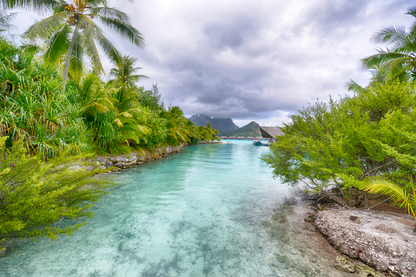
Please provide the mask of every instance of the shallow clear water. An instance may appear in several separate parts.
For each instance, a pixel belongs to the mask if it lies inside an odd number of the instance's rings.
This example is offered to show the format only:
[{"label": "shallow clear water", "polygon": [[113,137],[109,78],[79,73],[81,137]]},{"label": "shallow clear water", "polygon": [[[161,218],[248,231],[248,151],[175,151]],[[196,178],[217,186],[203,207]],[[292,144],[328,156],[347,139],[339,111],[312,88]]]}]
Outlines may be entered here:
[{"label": "shallow clear water", "polygon": [[271,220],[273,210],[289,193],[289,188],[277,179],[273,179],[271,170],[259,157],[269,151],[269,147],[257,147],[246,141],[233,141],[233,143],[191,146],[184,149],[181,153],[144,165],[114,174],[115,180],[121,184],[116,187],[94,207],[95,217],[72,236],[61,237],[54,242],[44,239],[18,246],[0,260],[0,276],[266,276],[276,274],[276,268],[272,264],[280,248],[270,241],[270,233],[263,222]]}]

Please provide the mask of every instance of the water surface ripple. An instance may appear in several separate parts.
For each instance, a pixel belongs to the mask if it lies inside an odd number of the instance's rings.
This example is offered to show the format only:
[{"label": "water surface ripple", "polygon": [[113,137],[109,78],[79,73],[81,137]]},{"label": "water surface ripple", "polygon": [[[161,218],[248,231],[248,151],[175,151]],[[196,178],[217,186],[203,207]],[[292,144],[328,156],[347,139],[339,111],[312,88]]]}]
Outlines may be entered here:
[{"label": "water surface ripple", "polygon": [[248,142],[236,141],[228,144],[202,145],[186,147],[181,153],[147,164],[114,174],[116,181],[121,184],[116,187],[94,207],[95,217],[72,236],[61,237],[54,242],[44,239],[16,247],[0,261],[0,276],[191,276],[276,276],[276,254],[279,258],[279,242],[271,242],[271,236],[264,223],[271,220],[274,208],[289,194],[289,188],[277,179],[273,179],[271,170],[259,157],[269,151],[269,147],[255,147]]}]

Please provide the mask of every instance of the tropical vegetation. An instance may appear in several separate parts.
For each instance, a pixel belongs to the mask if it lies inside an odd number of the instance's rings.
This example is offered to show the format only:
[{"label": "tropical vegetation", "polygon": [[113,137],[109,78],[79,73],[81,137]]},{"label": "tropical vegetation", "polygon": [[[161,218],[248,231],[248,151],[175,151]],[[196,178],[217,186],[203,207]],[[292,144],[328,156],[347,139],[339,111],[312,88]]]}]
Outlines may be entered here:
[{"label": "tropical vegetation", "polygon": [[[106,193],[113,183],[106,179],[98,179],[92,176],[103,171],[98,169],[87,171],[93,166],[81,161],[98,153],[103,154],[125,153],[169,145],[178,145],[182,143],[196,143],[200,140],[215,140],[217,132],[209,126],[200,129],[187,119],[179,107],[165,108],[157,84],[150,89],[139,87],[137,83],[148,76],[138,74],[137,59],[120,54],[103,35],[102,31],[91,19],[97,19],[112,30],[130,39],[132,43],[140,46],[143,42],[139,32],[132,26],[124,13],[106,6],[106,1],[5,1],[0,2],[7,7],[33,7],[39,11],[52,11],[52,15],[33,25],[23,36],[38,40],[17,46],[0,35],[0,157],[0,247],[5,238],[11,238],[47,236],[53,239],[59,234],[70,234],[86,222],[62,226],[58,223],[62,219],[84,219],[92,215],[89,209],[93,203]],[[104,81],[100,74],[103,70],[96,47],[96,41],[110,58],[114,65],[108,81]],[[7,30],[10,26],[10,14],[1,14],[0,28]],[[85,66],[84,56],[92,66]]]},{"label": "tropical vegetation", "polygon": [[[404,27],[387,27],[374,35],[373,40],[378,43],[393,43],[392,47],[388,48],[362,60],[363,66],[374,74],[367,87],[362,87],[352,81],[348,85],[349,89],[355,93],[351,96],[340,97],[339,101],[332,99],[328,102],[317,102],[304,108],[291,116],[292,122],[284,125],[283,130],[285,135],[280,137],[271,147],[271,153],[263,158],[273,169],[274,175],[281,178],[286,184],[294,185],[303,182],[310,192],[321,192],[339,204],[345,206],[349,205],[356,206],[363,204],[367,207],[370,199],[376,199],[383,195],[387,195],[400,206],[405,208],[410,214],[414,215],[416,206],[414,198],[415,192],[414,186],[416,157],[416,104],[415,59],[414,54],[416,49],[415,24],[413,24],[408,32]],[[416,8],[412,8],[406,13],[416,18]]]},{"label": "tropical vegetation", "polygon": [[45,236],[55,240],[59,234],[71,234],[87,222],[80,222],[74,225],[60,224],[59,220],[66,219],[88,218],[92,216],[92,212],[88,210],[94,202],[100,199],[104,194],[109,193],[105,189],[112,186],[112,181],[102,178],[93,178],[94,174],[104,172],[100,169],[85,171],[80,165],[86,166],[89,164],[79,162],[81,156],[62,155],[58,158],[52,160],[48,163],[45,163],[37,157],[28,155],[22,139],[18,141],[9,149],[5,148],[7,138],[3,136],[0,140],[0,154],[2,158],[0,164],[0,241],[6,238],[36,237]]}]

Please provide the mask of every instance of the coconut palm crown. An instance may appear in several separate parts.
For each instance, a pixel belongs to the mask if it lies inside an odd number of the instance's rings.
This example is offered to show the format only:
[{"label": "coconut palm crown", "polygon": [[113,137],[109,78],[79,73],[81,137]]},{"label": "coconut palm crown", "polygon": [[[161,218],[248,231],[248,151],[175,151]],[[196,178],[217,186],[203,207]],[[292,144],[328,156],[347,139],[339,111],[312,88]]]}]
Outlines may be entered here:
[{"label": "coconut palm crown", "polygon": [[69,73],[74,79],[79,80],[84,68],[84,55],[88,58],[94,70],[99,73],[104,73],[96,43],[100,45],[105,54],[109,57],[112,62],[116,63],[121,56],[118,51],[110,41],[103,34],[103,30],[92,20],[97,20],[102,24],[123,37],[128,39],[136,46],[143,46],[144,42],[143,38],[139,31],[131,25],[128,15],[114,8],[107,7],[107,0],[74,0],[70,1],[60,0],[40,0],[36,1],[10,0],[1,0],[6,7],[17,7],[15,6],[27,7],[31,5],[39,11],[42,7],[48,7],[53,9],[52,15],[34,24],[25,32],[24,36],[30,39],[40,39],[46,41],[46,50],[44,56],[45,61],[49,64],[55,64],[61,62],[63,57],[65,57],[65,63],[63,77],[64,87]]},{"label": "coconut palm crown", "polygon": [[[389,68],[389,73],[386,77],[389,79],[394,79],[398,78],[404,81],[411,79],[416,79],[416,22],[412,24],[409,33],[404,26],[389,26],[376,33],[371,39],[376,43],[385,43],[392,44],[392,48],[381,49],[377,50],[378,53],[361,60],[364,69],[377,70],[381,68]],[[416,7],[414,7],[409,9],[406,14],[411,15],[416,18]]]}]

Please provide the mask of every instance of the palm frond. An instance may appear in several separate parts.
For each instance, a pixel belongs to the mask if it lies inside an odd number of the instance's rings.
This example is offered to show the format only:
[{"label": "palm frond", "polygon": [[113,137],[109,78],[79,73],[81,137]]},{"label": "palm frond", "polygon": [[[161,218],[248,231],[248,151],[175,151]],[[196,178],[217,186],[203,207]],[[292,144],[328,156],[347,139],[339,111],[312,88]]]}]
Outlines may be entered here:
[{"label": "palm frond", "polygon": [[86,2],[91,6],[98,6],[100,5],[107,6],[108,4],[106,0],[87,0]]},{"label": "palm frond", "polygon": [[115,124],[116,122],[116,125],[120,128],[124,127],[124,125],[119,118],[116,118],[114,121]]},{"label": "palm frond", "polygon": [[115,47],[103,34],[101,29],[96,25],[95,24],[94,37],[98,42],[102,48],[105,54],[109,57],[112,62],[116,62],[119,58],[121,56],[119,52]]},{"label": "palm frond", "polygon": [[44,57],[44,61],[45,60],[47,64],[54,64],[58,63],[61,58],[65,55],[68,49],[70,43],[69,39],[69,35],[72,30],[71,29],[68,25],[64,25],[62,29],[55,33],[49,41]]},{"label": "palm frond", "polygon": [[[18,13],[8,13],[4,11],[0,11],[0,27],[3,28],[12,29],[10,28],[16,27],[10,23],[16,15]],[[7,31],[6,29],[2,29],[2,31]]]},{"label": "palm frond", "polygon": [[413,60],[413,58],[411,57],[400,57],[402,58],[397,58],[394,60],[393,61],[390,68],[390,73],[393,77],[394,76],[403,72],[403,70],[409,62]]},{"label": "palm frond", "polygon": [[360,93],[365,92],[365,88],[361,86],[351,79],[350,80],[346,85],[346,86],[348,90],[348,91],[352,91],[358,93]]},{"label": "palm frond", "polygon": [[398,203],[400,207],[405,207],[408,211],[410,213],[414,214],[414,203],[411,202],[410,195],[404,188],[392,182],[382,179],[376,179],[371,183],[363,185],[363,190],[371,193],[389,195],[394,202]]},{"label": "palm frond", "polygon": [[392,61],[392,60],[400,58],[409,57],[407,54],[403,53],[391,52],[387,52],[379,49],[378,53],[368,57],[361,60],[362,68],[365,69],[371,69],[379,66],[388,61]]},{"label": "palm frond", "polygon": [[409,39],[406,30],[405,26],[389,26],[374,34],[371,40],[376,43],[388,43],[403,42],[407,42]]},{"label": "palm frond", "polygon": [[126,112],[122,112],[118,115],[125,117],[132,117],[132,115],[130,113]]},{"label": "palm frond", "polygon": [[406,14],[414,16],[416,19],[416,7],[413,7],[409,8],[407,12],[406,13]]},{"label": "palm frond", "polygon": [[0,4],[2,4],[4,9],[9,8],[9,9],[20,8],[18,7],[23,8],[29,10],[34,10],[43,14],[50,10],[60,2],[56,0],[0,0]]},{"label": "palm frond", "polygon": [[34,39],[38,38],[43,39],[47,39],[51,37],[54,33],[61,29],[66,22],[68,18],[68,14],[64,12],[60,12],[60,13],[53,14],[53,15],[42,20],[32,25],[23,35],[25,37],[30,39]]},{"label": "palm frond", "polygon": [[111,18],[109,17],[99,16],[100,21],[110,29],[122,36],[130,40],[135,45],[140,47],[144,46],[144,40],[141,34],[136,28],[129,24],[125,22],[118,19]]},{"label": "palm frond", "polygon": [[125,13],[113,8],[108,7],[104,6],[106,7],[94,7],[90,9],[91,13],[91,15],[96,16],[101,16],[111,18],[115,18],[124,22],[128,24],[130,24],[129,16]]},{"label": "palm frond", "polygon": [[75,42],[70,58],[69,71],[72,77],[77,81],[79,81],[83,71],[83,54],[84,52],[82,46],[82,34],[80,34],[75,38]]},{"label": "palm frond", "polygon": [[104,72],[104,70],[102,66],[99,53],[95,44],[94,37],[94,27],[95,25],[88,16],[83,16],[80,21],[79,24],[81,24],[83,31],[82,30],[84,41],[83,39],[83,44],[85,51],[86,54],[91,61],[94,69],[98,71],[100,73]]}]

